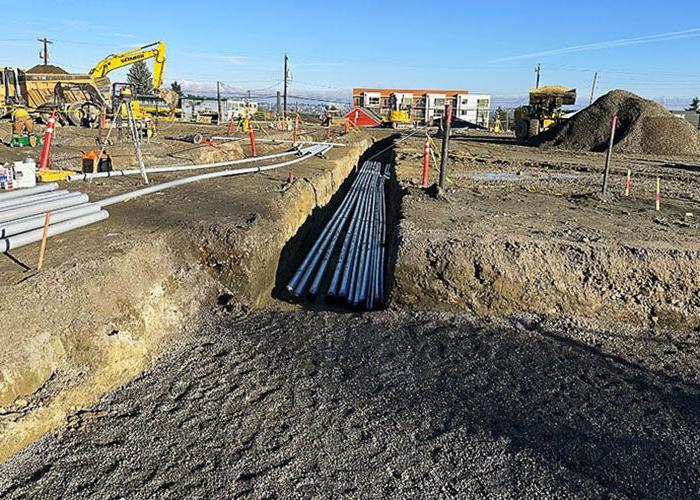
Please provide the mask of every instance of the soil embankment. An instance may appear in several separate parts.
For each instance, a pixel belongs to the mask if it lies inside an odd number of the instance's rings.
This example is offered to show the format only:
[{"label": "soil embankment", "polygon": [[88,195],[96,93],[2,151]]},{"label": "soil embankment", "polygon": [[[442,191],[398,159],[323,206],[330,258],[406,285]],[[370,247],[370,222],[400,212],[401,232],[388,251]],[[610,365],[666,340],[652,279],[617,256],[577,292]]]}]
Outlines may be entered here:
[{"label": "soil embankment", "polygon": [[[4,318],[0,364],[0,461],[49,430],[63,424],[71,413],[138,375],[166,346],[196,326],[204,311],[222,301],[238,308],[256,308],[270,301],[280,255],[286,243],[314,210],[326,204],[370,143],[365,136],[353,136],[349,145],[331,150],[326,158],[313,158],[288,169],[194,184],[110,207],[110,217],[106,222],[49,239],[45,270],[39,274],[25,273],[19,264],[35,262],[35,247],[21,248],[0,266],[3,276],[1,313]],[[119,178],[69,185],[69,189],[80,189],[95,199],[141,187],[138,178]],[[284,146],[261,146],[258,154],[277,151]],[[151,181],[171,180],[175,175],[162,175]],[[290,183],[290,171],[295,177]]]},{"label": "soil embankment", "polygon": [[[447,193],[436,199],[413,183],[419,177],[420,161],[415,157],[416,145],[400,145],[397,149],[397,175],[405,193],[399,230],[399,245],[392,297],[397,307],[467,311],[484,315],[505,315],[523,312],[615,320],[646,327],[694,329],[700,325],[700,302],[697,285],[700,280],[700,242],[696,217],[700,209],[695,197],[700,186],[693,174],[658,160],[646,166],[619,156],[610,189],[622,189],[626,167],[634,165],[634,187],[631,197],[613,196],[605,203],[597,195],[600,179],[596,165],[602,161],[602,156],[561,154],[563,162],[551,155],[547,162],[521,161],[517,149],[465,141],[458,137],[453,141]],[[653,195],[656,174],[661,176],[665,194],[661,212],[654,212]]]}]

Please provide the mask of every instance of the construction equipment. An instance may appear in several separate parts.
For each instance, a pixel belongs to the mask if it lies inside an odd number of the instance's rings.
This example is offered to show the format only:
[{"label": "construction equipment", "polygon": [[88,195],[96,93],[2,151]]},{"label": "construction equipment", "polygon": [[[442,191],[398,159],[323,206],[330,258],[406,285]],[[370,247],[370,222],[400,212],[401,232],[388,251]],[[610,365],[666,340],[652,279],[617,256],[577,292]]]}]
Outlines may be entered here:
[{"label": "construction equipment", "polygon": [[133,104],[134,90],[133,85],[126,83],[115,83],[113,92],[115,96],[113,103],[113,111],[115,118],[108,133],[107,140],[102,146],[100,153],[97,157],[102,162],[102,156],[105,151],[105,147],[111,133],[115,126],[121,127],[122,121],[122,113],[126,114],[127,125],[131,139],[133,143],[140,170],[145,184],[149,182],[146,172],[142,153],[141,142],[142,135],[141,130],[146,126],[146,137],[150,137],[149,132],[153,130],[146,121],[140,126],[134,115],[132,102]]},{"label": "construction equipment", "polygon": [[411,118],[411,109],[413,97],[412,94],[402,94],[392,93],[389,99],[390,109],[388,115],[383,118],[383,125],[391,128],[398,129],[412,128],[413,126]]},{"label": "construction equipment", "polygon": [[525,140],[531,138],[563,120],[563,114],[562,107],[566,105],[572,105],[576,103],[576,90],[561,86],[546,86],[538,88],[531,89],[529,95],[529,105],[515,109],[515,118],[514,129],[517,140]]},{"label": "construction equipment", "polygon": [[[132,108],[134,115],[137,119],[159,115],[171,116],[176,112],[178,97],[177,93],[161,88],[163,81],[163,77],[166,59],[166,44],[163,40],[118,54],[111,54],[96,64],[88,73],[96,80],[106,78],[106,75],[115,70],[138,62],[150,59],[154,59],[152,85],[154,96],[150,95],[138,96],[134,94],[131,100]],[[165,105],[160,110],[159,101]]]},{"label": "construction equipment", "polygon": [[[14,106],[25,104],[33,114],[37,115],[45,122],[51,112],[56,112],[60,123],[65,124],[97,126],[101,112],[109,98],[111,84],[107,76],[110,72],[137,62],[154,58],[153,77],[153,88],[158,97],[163,99],[168,109],[164,114],[172,116],[177,105],[178,97],[176,93],[161,89],[165,63],[166,46],[164,42],[160,41],[152,44],[108,56],[95,65],[88,74],[70,73],[54,65],[38,65],[26,71],[19,70],[7,67],[0,70],[0,118],[10,113]],[[141,114],[151,116],[148,112],[141,110]]]},{"label": "construction equipment", "polygon": [[[112,171],[112,160],[110,155],[103,149],[94,148],[85,153],[82,157],[82,164],[81,169],[83,173],[89,173],[108,172]],[[73,174],[76,172],[71,172],[69,173]]]}]

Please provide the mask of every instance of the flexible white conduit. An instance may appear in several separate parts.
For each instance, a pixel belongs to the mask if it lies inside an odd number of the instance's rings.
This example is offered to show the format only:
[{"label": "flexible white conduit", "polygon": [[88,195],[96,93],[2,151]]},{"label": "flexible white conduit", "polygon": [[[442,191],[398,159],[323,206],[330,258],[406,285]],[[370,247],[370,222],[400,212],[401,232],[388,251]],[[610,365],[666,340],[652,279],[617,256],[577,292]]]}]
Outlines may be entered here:
[{"label": "flexible white conduit", "polygon": [[[214,163],[189,165],[166,166],[146,168],[146,173],[162,173],[214,168],[239,164],[256,162],[269,160],[292,155],[299,154],[299,150],[296,149],[291,151],[264,156],[247,158]],[[116,177],[141,174],[141,170],[133,169],[124,169],[120,170],[114,170],[109,172],[87,173],[77,173],[66,178],[70,182],[99,178]]]},{"label": "flexible white conduit", "polygon": [[100,200],[95,202],[98,206],[103,207],[174,187],[194,182],[221,177],[226,177],[240,175],[250,173],[255,173],[277,169],[295,164],[317,155],[322,154],[329,150],[333,146],[327,145],[319,145],[301,150],[302,155],[296,159],[272,165],[257,167],[252,167],[201,174],[171,181],[151,186]]}]

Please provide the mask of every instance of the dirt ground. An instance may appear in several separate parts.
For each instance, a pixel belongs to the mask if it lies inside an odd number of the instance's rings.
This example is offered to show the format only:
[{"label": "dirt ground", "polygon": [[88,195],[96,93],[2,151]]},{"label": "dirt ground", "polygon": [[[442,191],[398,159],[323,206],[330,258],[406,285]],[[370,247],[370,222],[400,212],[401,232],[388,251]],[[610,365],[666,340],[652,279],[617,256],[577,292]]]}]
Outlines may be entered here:
[{"label": "dirt ground", "polygon": [[[522,311],[620,320],[642,326],[697,328],[700,323],[700,299],[696,293],[700,272],[700,183],[696,177],[700,164],[692,158],[615,156],[610,182],[610,198],[600,199],[605,154],[546,151],[513,144],[506,138],[475,132],[453,138],[445,196],[436,198],[419,187],[422,165],[418,152],[424,138],[412,138],[396,145],[397,175],[404,191],[399,237],[401,242],[395,275],[394,299],[400,304],[425,309],[439,308],[489,314],[504,314]],[[655,212],[654,196],[657,176],[661,179],[662,193],[661,211]],[[630,197],[623,196],[627,169],[632,169],[632,187]]]},{"label": "dirt ground", "polygon": [[[598,197],[604,155],[518,147],[505,135],[460,131],[452,142],[447,190],[436,197],[419,186],[423,136],[402,137],[385,156],[394,159],[396,177],[390,184],[390,305],[386,311],[360,313],[328,308],[320,301],[289,305],[271,293],[321,230],[353,165],[374,138],[391,142],[386,131],[354,138],[354,145],[293,169],[300,181],[287,188],[285,172],[220,181],[217,189],[192,189],[119,206],[98,232],[54,238],[48,243],[62,249],[94,244],[91,252],[51,257],[55,274],[40,275],[3,289],[17,296],[32,287],[60,292],[61,300],[101,293],[71,285],[69,268],[88,258],[104,283],[118,275],[123,285],[105,292],[111,298],[130,289],[125,266],[143,281],[124,299],[119,328],[101,322],[102,339],[127,339],[131,320],[148,325],[142,310],[179,313],[178,321],[152,324],[139,335],[168,340],[123,380],[134,380],[98,399],[67,408],[44,431],[55,429],[0,464],[0,497],[91,497],[412,498],[691,498],[700,496],[700,355],[697,282],[699,277],[697,158],[615,156],[610,199]],[[15,426],[42,403],[48,383],[23,401],[4,406],[1,418]],[[73,327],[86,314],[73,303],[69,320],[56,308],[48,309],[48,317]],[[657,175],[663,184],[662,211],[655,212],[653,192]],[[634,171],[631,197],[621,197],[627,167]],[[93,257],[109,241],[109,260]],[[95,183],[90,190],[117,189]],[[89,352],[93,345],[76,347],[75,352]],[[30,260],[35,248],[16,258]],[[98,318],[110,316],[97,307]]]}]

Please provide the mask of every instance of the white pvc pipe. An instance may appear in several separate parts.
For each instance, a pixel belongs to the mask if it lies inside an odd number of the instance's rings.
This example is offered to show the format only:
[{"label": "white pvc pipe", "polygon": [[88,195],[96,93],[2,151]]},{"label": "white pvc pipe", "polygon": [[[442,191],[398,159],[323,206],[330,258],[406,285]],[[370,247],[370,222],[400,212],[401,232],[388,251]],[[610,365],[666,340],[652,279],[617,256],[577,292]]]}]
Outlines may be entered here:
[{"label": "white pvc pipe", "polygon": [[[45,213],[15,220],[4,223],[0,223],[0,238],[6,237],[43,227],[45,220]],[[55,223],[98,212],[102,209],[97,204],[85,204],[54,211],[51,212],[50,222]]]},{"label": "white pvc pipe", "polygon": [[331,146],[325,147],[319,146],[315,148],[309,148],[301,157],[282,163],[259,167],[253,167],[215,172],[187,177],[143,188],[130,192],[96,201],[95,203],[102,207],[108,206],[117,203],[127,201],[131,199],[163,190],[174,187],[198,181],[222,177],[234,176],[249,173],[254,173],[272,170],[295,164],[318,154],[323,153],[332,147]]},{"label": "white pvc pipe", "polygon": [[[54,236],[62,233],[106,219],[110,215],[104,209],[98,212],[74,218],[54,224],[50,224],[48,228],[48,237]],[[43,228],[41,228],[4,238],[0,238],[0,252],[7,252],[18,248],[41,240],[43,236]]]},{"label": "white pvc pipe", "polygon": [[[317,141],[311,141],[299,140],[295,141],[286,139],[258,139],[256,138],[255,142],[272,143],[289,143],[296,144],[319,145],[327,145],[334,146],[345,147],[348,145],[345,143],[340,143]],[[216,140],[223,141],[227,140],[230,141],[247,141],[250,139],[243,137],[232,137],[220,136],[218,137],[212,137],[212,140]]]},{"label": "white pvc pipe", "polygon": [[[250,163],[268,160],[291,155],[298,154],[296,150],[271,155],[233,160],[214,163],[190,165],[166,166],[146,168],[146,173],[158,173],[184,171],[219,167],[245,163]],[[116,177],[140,174],[141,170],[131,169],[122,169],[120,170],[114,170],[110,172],[86,173],[72,175],[67,177],[68,182],[72,182],[82,180],[88,180],[97,178]]]},{"label": "white pvc pipe", "polygon": [[4,202],[4,201],[36,194],[43,193],[54,190],[58,188],[58,183],[50,183],[48,184],[43,184],[30,188],[20,188],[10,191],[6,191],[0,192],[0,201]]},{"label": "white pvc pipe", "polygon": [[14,221],[14,220],[46,212],[49,210],[57,210],[63,208],[84,204],[89,201],[88,195],[79,193],[71,193],[71,195],[44,203],[40,203],[17,208],[10,210],[0,212],[0,222]]},{"label": "white pvc pipe", "polygon": [[47,200],[61,197],[70,193],[66,190],[59,190],[57,191],[53,191],[12,199],[5,201],[0,201],[0,211],[6,210],[14,207],[26,205]]}]

